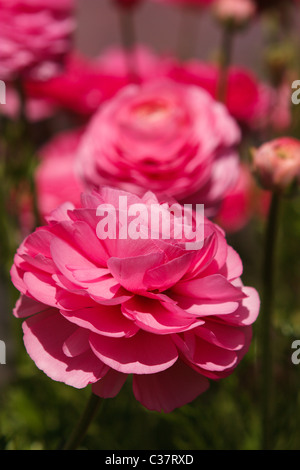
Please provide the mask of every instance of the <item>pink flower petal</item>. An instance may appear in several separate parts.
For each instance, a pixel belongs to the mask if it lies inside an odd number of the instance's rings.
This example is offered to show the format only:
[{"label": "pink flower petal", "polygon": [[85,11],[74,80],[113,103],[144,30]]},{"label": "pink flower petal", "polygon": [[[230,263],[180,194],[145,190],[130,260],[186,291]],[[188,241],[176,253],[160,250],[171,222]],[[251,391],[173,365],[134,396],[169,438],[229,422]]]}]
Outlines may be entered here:
[{"label": "pink flower petal", "polygon": [[127,374],[123,374],[112,369],[110,369],[105,375],[105,376],[98,381],[92,385],[92,392],[97,395],[103,398],[112,398],[116,396],[120,391],[127,379]]},{"label": "pink flower petal", "polygon": [[68,322],[54,309],[50,309],[40,314],[31,317],[23,323],[24,339],[24,343],[28,353],[34,361],[39,369],[43,370],[48,376],[54,380],[63,382],[76,388],[84,388],[89,384],[98,381],[107,371],[107,367],[90,351],[73,358],[66,356],[63,351],[63,345],[67,338],[76,330],[75,326]]},{"label": "pink flower petal", "polygon": [[241,290],[230,283],[226,278],[219,274],[215,274],[213,275],[188,281],[181,281],[171,289],[177,294],[194,297],[200,299],[218,302],[234,301],[238,301],[246,297],[245,295]]},{"label": "pink flower petal", "polygon": [[49,308],[48,306],[33,299],[24,295],[21,295],[17,302],[13,311],[14,316],[18,318],[21,318],[28,317],[40,312]]},{"label": "pink flower petal", "polygon": [[91,347],[93,351],[99,359],[109,366],[118,371],[123,373],[148,374],[155,373],[169,368],[177,359],[178,355],[177,350],[172,340],[169,336],[159,336],[141,331],[131,338],[109,338],[91,333],[90,340]]},{"label": "pink flower petal", "polygon": [[197,397],[208,389],[209,383],[207,379],[196,372],[179,359],[174,365],[165,371],[156,374],[144,375],[134,375],[133,380],[133,391],[136,398],[144,406],[150,410],[161,412],[170,413],[175,409],[193,401]]},{"label": "pink flower petal", "polygon": [[122,310],[125,315],[134,320],[137,326],[143,330],[160,335],[170,334],[182,331],[185,331],[191,327],[204,323],[201,321],[197,322],[194,316],[189,315],[184,312],[173,311],[167,308],[167,305],[155,300],[151,300],[146,298],[136,296],[122,305]]},{"label": "pink flower petal", "polygon": [[138,327],[131,321],[124,317],[119,306],[112,306],[94,305],[93,307],[85,308],[80,310],[66,311],[61,310],[61,314],[67,318],[71,322],[79,326],[97,334],[116,338],[121,337],[130,337],[138,331]]}]

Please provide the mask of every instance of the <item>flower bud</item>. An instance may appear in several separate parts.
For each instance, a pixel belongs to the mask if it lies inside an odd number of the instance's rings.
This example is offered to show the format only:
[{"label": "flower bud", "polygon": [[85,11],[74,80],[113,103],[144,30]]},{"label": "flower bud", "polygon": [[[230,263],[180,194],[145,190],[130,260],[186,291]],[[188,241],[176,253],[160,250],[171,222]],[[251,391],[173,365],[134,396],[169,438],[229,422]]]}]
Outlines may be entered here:
[{"label": "flower bud", "polygon": [[281,193],[285,195],[293,195],[299,190],[300,184],[300,141],[292,138],[285,137],[279,138],[264,144],[260,148],[252,150],[252,158],[253,170],[263,188]]},{"label": "flower bud", "polygon": [[216,0],[214,7],[214,13],[216,18],[222,23],[230,27],[238,28],[244,26],[252,19],[255,14],[256,10],[255,4],[253,0]]}]

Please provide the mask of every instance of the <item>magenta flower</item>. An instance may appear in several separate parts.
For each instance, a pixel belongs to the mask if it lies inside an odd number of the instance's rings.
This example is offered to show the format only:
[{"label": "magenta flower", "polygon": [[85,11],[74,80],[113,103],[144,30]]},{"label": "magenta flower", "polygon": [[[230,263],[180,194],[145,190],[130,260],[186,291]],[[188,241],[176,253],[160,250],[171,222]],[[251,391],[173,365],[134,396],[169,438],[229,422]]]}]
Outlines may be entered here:
[{"label": "magenta flower", "polygon": [[[110,99],[131,82],[128,72],[128,58],[125,51],[119,48],[109,48],[100,56],[92,60],[82,56],[77,52],[73,52],[68,55],[63,73],[49,80],[43,81],[28,80],[26,84],[26,89],[29,97],[40,98],[46,99],[57,107],[66,109],[84,116],[90,116],[97,110],[102,103]],[[139,46],[133,51],[132,56],[137,68],[140,81],[149,80],[158,75],[162,75],[166,67],[165,61],[158,57],[145,47]]]},{"label": "magenta flower", "polygon": [[204,203],[207,215],[215,213],[224,195],[237,180],[239,173],[239,159],[236,149],[240,139],[240,132],[236,123],[229,115],[225,107],[215,101],[203,90],[192,86],[180,85],[168,80],[146,82],[140,86],[127,86],[114,98],[107,103],[95,114],[84,135],[78,150],[78,169],[86,185],[96,189],[104,185],[118,187],[142,195],[147,188],[157,194],[170,196],[182,201]]},{"label": "magenta flower", "polygon": [[71,36],[74,30],[73,5],[73,0],[54,1],[44,0],[0,0],[1,11],[0,20],[0,78],[6,80],[14,80],[18,75],[34,77],[38,79],[46,79],[58,73],[65,55],[69,51],[71,44]]},{"label": "magenta flower", "polygon": [[[259,81],[254,73],[245,67],[231,66],[228,71],[228,82],[226,94],[225,104],[230,114],[241,124],[252,128],[264,123],[269,116],[271,103],[274,99],[270,87]],[[206,90],[212,97],[216,98],[219,79],[219,68],[216,64],[203,62],[193,59],[183,63],[170,63],[167,75],[176,82],[197,86]]]},{"label": "magenta flower", "polygon": [[[38,367],[51,378],[77,388],[83,388],[92,383],[93,393],[105,398],[116,396],[129,375],[133,375],[133,391],[136,398],[148,409],[169,412],[193,400],[208,388],[209,379],[218,380],[231,374],[247,351],[251,340],[251,324],[258,318],[259,298],[254,288],[244,287],[240,277],[243,267],[238,254],[228,245],[221,229],[205,218],[194,232],[195,239],[201,242],[199,249],[187,248],[187,239],[192,241],[191,232],[184,230],[193,226],[167,206],[158,205],[157,197],[148,192],[142,198],[111,188],[103,188],[100,193],[83,194],[81,207],[77,209],[68,202],[49,215],[47,226],[41,227],[27,237],[18,249],[11,272],[12,281],[21,294],[14,311],[15,316],[23,319],[24,342],[28,353]],[[115,216],[116,225],[137,205],[144,216],[128,218],[128,237],[101,236],[105,218]],[[150,237],[146,237],[155,214],[153,207],[162,211],[163,220],[170,220],[169,233],[165,223]],[[182,238],[174,234],[183,220]],[[120,203],[121,197],[126,199],[128,213]],[[106,217],[100,217],[99,206],[107,211]]]}]

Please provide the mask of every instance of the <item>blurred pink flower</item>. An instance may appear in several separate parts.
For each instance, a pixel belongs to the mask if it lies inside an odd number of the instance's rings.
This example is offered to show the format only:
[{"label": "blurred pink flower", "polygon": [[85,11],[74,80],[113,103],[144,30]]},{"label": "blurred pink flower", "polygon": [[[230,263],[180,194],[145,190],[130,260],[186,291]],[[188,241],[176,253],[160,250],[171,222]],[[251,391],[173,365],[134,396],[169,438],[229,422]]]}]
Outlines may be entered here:
[{"label": "blurred pink flower", "polygon": [[71,45],[71,36],[74,30],[75,22],[73,15],[73,1],[69,0],[60,1],[38,0],[0,0],[0,77],[4,80],[13,80],[20,76],[30,76],[40,79],[46,79],[54,75],[59,71],[64,57]]},{"label": "blurred pink flower", "polygon": [[[118,47],[112,47],[103,51],[99,57],[88,59],[74,52],[68,57],[65,70],[62,74],[50,80],[42,82],[29,81],[26,85],[28,97],[45,99],[59,108],[63,108],[87,117],[92,115],[104,102],[112,98],[123,88],[132,82],[132,78],[128,73],[128,53]],[[139,44],[131,53],[131,59],[135,66],[137,82],[142,83],[166,77],[176,82],[197,86],[206,90],[214,98],[216,97],[219,73],[216,65],[193,60],[182,63],[178,62],[174,57],[167,55],[158,55],[148,48]],[[231,115],[242,124],[252,127],[265,126],[270,114],[270,108],[275,98],[275,93],[266,85],[260,82],[254,74],[247,69],[239,67],[230,67],[226,105]],[[290,98],[286,99],[286,93],[282,98],[281,102],[287,111]],[[280,116],[284,115],[281,108]]]},{"label": "blurred pink flower", "polygon": [[224,198],[220,210],[214,220],[228,233],[233,233],[240,230],[246,226],[254,214],[255,210],[256,186],[249,167],[243,164],[241,167],[240,176],[235,186],[227,194]]},{"label": "blurred pink flower", "polygon": [[78,171],[87,187],[97,188],[106,185],[118,187],[141,195],[146,188],[160,195],[171,196],[183,201],[204,203],[208,216],[215,213],[225,194],[237,181],[239,173],[239,159],[236,146],[240,143],[240,132],[236,123],[229,115],[225,107],[211,98],[207,92],[193,86],[181,85],[165,79],[126,87],[113,99],[108,102],[94,115],[85,132],[78,150]]},{"label": "blurred pink flower", "polygon": [[[72,204],[62,205],[48,217],[48,225],[38,229],[25,240],[18,249],[11,272],[12,281],[21,294],[13,313],[23,320],[24,343],[28,353],[37,366],[51,378],[77,388],[84,388],[90,383],[94,394],[107,398],[118,394],[129,374],[133,376],[133,394],[148,409],[169,412],[190,402],[207,389],[210,379],[217,380],[230,375],[248,350],[251,341],[252,323],[256,320],[259,309],[259,296],[253,288],[243,286],[241,279],[243,267],[239,256],[227,243],[222,231],[206,218],[203,222],[203,247],[198,250],[186,250],[185,239],[163,238],[163,230],[158,239],[100,238],[97,229],[100,219],[97,208],[104,204],[110,214],[117,214],[116,222],[121,216],[119,210],[120,196],[127,198],[128,210],[135,204],[142,204],[149,217],[158,201],[152,193],[146,193],[142,199],[129,193],[105,187],[99,193],[82,195],[82,206],[76,210]],[[149,219],[145,218],[139,223],[142,233],[149,229]],[[176,223],[166,207],[164,218],[168,215],[172,224]]]},{"label": "blurred pink flower", "polygon": [[[252,127],[256,122],[257,116],[262,121],[267,115],[269,110],[267,108],[270,101],[270,93],[268,87],[260,82],[252,72],[245,68],[234,66],[229,68],[227,92],[225,105],[232,116],[241,123]],[[192,84],[204,89],[209,92],[212,97],[216,98],[218,85],[219,73],[219,69],[217,65],[208,63],[204,63],[197,60],[191,60],[181,64],[174,61],[172,66],[171,62],[167,73],[170,78],[180,83]],[[263,99],[263,105],[260,103]]]},{"label": "blurred pink flower", "polygon": [[252,149],[252,159],[253,171],[263,188],[267,190],[276,191],[286,194],[292,194],[299,191],[300,185],[300,141],[296,139],[288,137],[281,137],[268,142],[264,144],[257,149]]},{"label": "blurred pink flower", "polygon": [[[55,113],[56,109],[51,101],[43,98],[37,98],[31,97],[26,100],[25,112],[27,117],[30,122],[36,122],[45,119],[50,118]],[[5,106],[0,106],[0,114],[8,117],[13,120],[17,120],[20,115],[20,99],[18,94],[16,90],[10,86],[6,86],[6,102]]]},{"label": "blurred pink flower", "polygon": [[215,0],[213,4],[213,10],[214,14],[219,21],[229,24],[233,26],[241,26],[247,23],[255,16],[256,10],[256,5],[254,0]]},{"label": "blurred pink flower", "polygon": [[75,156],[83,130],[73,130],[71,131],[65,131],[57,135],[39,151],[40,162],[35,174],[35,178],[39,210],[42,216],[45,217],[62,204],[66,202],[71,202],[76,206],[80,206],[80,197],[83,187],[79,178],[77,178],[75,170]]},{"label": "blurred pink flower", "polygon": [[[117,47],[113,47],[106,50],[98,57],[91,59],[86,58],[77,52],[73,52],[68,56],[64,72],[51,80],[43,81],[28,81],[26,85],[27,94],[30,97],[47,99],[55,105],[84,116],[90,116],[97,110],[102,103],[110,99],[121,89],[133,81],[128,74],[128,55],[124,50]],[[135,65],[139,81],[149,80],[161,75],[166,74],[167,64],[167,59],[160,58],[147,48],[142,46],[137,46],[131,54]]]}]

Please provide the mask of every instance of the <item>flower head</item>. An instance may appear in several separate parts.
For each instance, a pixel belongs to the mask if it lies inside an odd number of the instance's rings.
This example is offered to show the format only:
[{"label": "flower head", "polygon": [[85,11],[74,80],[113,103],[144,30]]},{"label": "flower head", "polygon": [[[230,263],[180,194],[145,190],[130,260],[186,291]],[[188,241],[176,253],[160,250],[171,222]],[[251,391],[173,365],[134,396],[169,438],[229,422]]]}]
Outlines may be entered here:
[{"label": "flower head", "polygon": [[236,27],[240,27],[245,25],[252,19],[256,12],[256,6],[253,0],[216,0],[213,6],[214,13],[217,19],[221,22],[229,26]]},{"label": "flower head", "polygon": [[[25,318],[23,325],[25,348],[37,366],[51,378],[77,388],[83,388],[92,383],[93,393],[103,397],[113,397],[118,393],[128,376],[132,374],[134,396],[148,409],[168,412],[193,400],[208,388],[209,379],[218,380],[232,373],[249,348],[251,337],[251,326],[258,314],[259,300],[257,292],[252,288],[244,286],[240,278],[243,268],[239,256],[227,243],[223,232],[205,217],[194,225],[196,215],[190,209],[182,220],[177,210],[183,207],[174,202],[175,206],[161,205],[153,194],[148,192],[141,198],[126,192],[104,187],[99,193],[83,194],[81,207],[76,209],[68,203],[60,207],[48,217],[48,225],[39,228],[24,240],[17,252],[11,272],[13,283],[22,294],[13,312],[16,317]],[[102,229],[113,220],[118,230],[122,231],[126,214],[130,236],[104,237]],[[156,227],[155,236],[147,237],[150,225],[159,212],[164,222]],[[201,243],[198,249],[187,249],[186,241],[191,239],[191,228]],[[180,220],[184,229],[181,236],[175,236]],[[138,218],[134,212],[138,210],[143,211]],[[123,211],[125,198],[128,211]],[[167,218],[170,223],[169,228],[164,224]],[[167,228],[171,229],[171,236],[167,236]]]},{"label": "flower head", "polygon": [[299,191],[300,181],[300,142],[296,139],[284,137],[265,143],[260,148],[252,150],[252,158],[253,170],[263,188],[269,190],[276,191],[285,194],[292,194]]},{"label": "flower head", "polygon": [[57,74],[60,70],[65,54],[69,51],[71,44],[71,36],[74,30],[73,0],[56,1],[42,0],[0,0],[1,13],[0,18],[0,78],[6,80],[13,80],[18,76],[26,77],[30,76],[39,79],[46,79]]},{"label": "flower head", "polygon": [[229,115],[225,107],[218,103],[205,91],[193,86],[178,84],[170,80],[159,80],[145,83],[141,85],[125,87],[118,95],[99,109],[88,126],[78,150],[78,169],[86,185],[96,189],[104,185],[115,186],[142,195],[147,188],[159,195],[167,195],[182,201],[196,201],[206,205],[207,214],[215,212],[226,191],[235,183],[239,173],[239,160],[237,152],[237,146],[240,140],[240,132],[236,123]]}]

